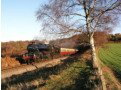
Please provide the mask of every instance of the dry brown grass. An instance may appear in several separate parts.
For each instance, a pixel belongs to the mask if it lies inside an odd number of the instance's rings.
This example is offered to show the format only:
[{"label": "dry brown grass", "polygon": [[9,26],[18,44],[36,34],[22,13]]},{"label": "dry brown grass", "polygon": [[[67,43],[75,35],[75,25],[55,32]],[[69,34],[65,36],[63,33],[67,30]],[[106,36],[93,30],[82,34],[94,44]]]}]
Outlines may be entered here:
[{"label": "dry brown grass", "polygon": [[8,57],[1,58],[1,69],[8,68],[8,67],[12,67],[20,65],[19,61],[16,61],[16,58],[12,58],[7,56]]}]

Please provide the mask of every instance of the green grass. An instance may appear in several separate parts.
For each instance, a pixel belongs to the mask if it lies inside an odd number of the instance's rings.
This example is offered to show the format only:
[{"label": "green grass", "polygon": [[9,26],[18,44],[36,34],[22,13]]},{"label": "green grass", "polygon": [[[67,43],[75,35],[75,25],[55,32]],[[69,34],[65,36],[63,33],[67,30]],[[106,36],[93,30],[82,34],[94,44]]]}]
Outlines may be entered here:
[{"label": "green grass", "polygon": [[103,48],[100,48],[99,52],[98,52],[100,60],[104,62],[103,63],[107,65],[109,67],[114,71],[116,76],[121,80],[121,44],[107,44],[106,46],[105,44]]},{"label": "green grass", "polygon": [[87,82],[89,81],[90,74],[91,76],[90,70],[91,72],[90,68],[91,67],[85,64],[87,63],[83,62],[79,62],[81,61],[77,62],[76,62],[72,64],[63,71],[58,75],[51,79],[47,81],[45,86],[41,88],[38,89],[42,90],[40,89],[51,90],[73,90],[77,89],[77,90],[81,88],[85,89],[83,88],[86,88],[86,89],[88,88],[88,89],[91,87],[87,87],[87,88],[86,87],[87,84],[88,86]]}]

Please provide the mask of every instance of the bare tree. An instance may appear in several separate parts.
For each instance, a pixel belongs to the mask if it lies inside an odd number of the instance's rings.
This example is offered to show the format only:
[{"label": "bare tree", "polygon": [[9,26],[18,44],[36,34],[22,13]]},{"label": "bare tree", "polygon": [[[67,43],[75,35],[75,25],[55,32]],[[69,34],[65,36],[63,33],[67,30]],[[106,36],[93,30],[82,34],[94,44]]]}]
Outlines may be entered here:
[{"label": "bare tree", "polygon": [[114,22],[116,20],[117,16],[116,14],[120,14],[120,13],[116,11],[121,11],[121,0],[49,0],[48,4],[46,4],[41,7],[40,8],[37,13],[37,16],[38,20],[41,20],[43,25],[43,30],[47,32],[52,32],[52,31],[57,34],[65,34],[69,33],[70,34],[75,33],[75,34],[79,32],[85,32],[88,37],[89,43],[91,48],[91,52],[92,58],[93,68],[98,68],[98,65],[95,50],[94,41],[93,36],[95,31],[98,30],[102,30],[100,26],[109,28]]}]

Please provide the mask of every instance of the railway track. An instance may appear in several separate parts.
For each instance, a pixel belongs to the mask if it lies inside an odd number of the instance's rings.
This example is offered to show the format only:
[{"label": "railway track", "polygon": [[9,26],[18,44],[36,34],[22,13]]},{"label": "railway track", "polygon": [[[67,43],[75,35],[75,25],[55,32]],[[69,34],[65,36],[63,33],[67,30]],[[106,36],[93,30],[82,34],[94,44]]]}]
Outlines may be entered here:
[{"label": "railway track", "polygon": [[2,69],[1,72],[1,79],[9,78],[9,77],[20,74],[30,71],[32,71],[36,69],[42,68],[50,66],[54,66],[60,63],[62,59],[63,60],[67,58],[69,57],[67,56],[65,57],[64,57],[56,59],[51,60],[38,63],[31,64],[29,65],[20,65],[15,67],[11,67],[6,69]]}]

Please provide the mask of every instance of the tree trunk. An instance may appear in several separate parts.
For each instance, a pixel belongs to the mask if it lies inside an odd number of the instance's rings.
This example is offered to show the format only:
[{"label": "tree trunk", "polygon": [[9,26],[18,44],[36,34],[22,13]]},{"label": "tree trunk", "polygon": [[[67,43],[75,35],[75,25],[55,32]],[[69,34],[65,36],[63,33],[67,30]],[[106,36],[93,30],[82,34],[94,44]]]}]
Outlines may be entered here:
[{"label": "tree trunk", "polygon": [[91,59],[93,67],[93,68],[98,69],[98,63],[97,59],[96,54],[94,43],[94,38],[92,37],[90,37],[90,41],[91,53]]},{"label": "tree trunk", "polygon": [[[90,25],[89,18],[88,19],[86,15],[86,23],[88,35],[90,45],[91,49],[91,59],[93,68],[98,69],[98,64],[96,56],[95,48],[94,43],[94,39],[91,33],[90,29]],[[94,30],[93,31],[94,33]]]},{"label": "tree trunk", "polygon": [[[93,67],[94,70],[95,68],[95,73],[97,76],[101,76],[97,79],[99,79],[99,83],[100,83],[98,87],[97,86],[98,90],[100,90],[101,87],[101,90],[107,90],[106,87],[104,76],[102,74],[102,70],[99,64],[98,60],[96,56],[96,53],[94,43],[94,38],[92,36],[90,39],[91,55],[91,59]],[[101,80],[101,81],[100,82],[100,80]],[[97,90],[97,89],[96,88],[96,90]]]}]

